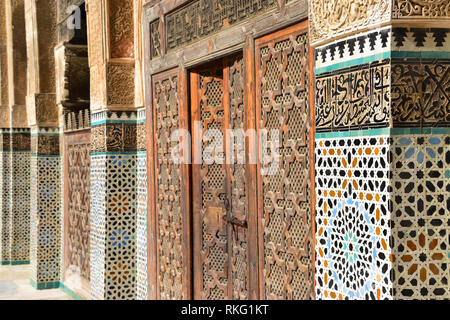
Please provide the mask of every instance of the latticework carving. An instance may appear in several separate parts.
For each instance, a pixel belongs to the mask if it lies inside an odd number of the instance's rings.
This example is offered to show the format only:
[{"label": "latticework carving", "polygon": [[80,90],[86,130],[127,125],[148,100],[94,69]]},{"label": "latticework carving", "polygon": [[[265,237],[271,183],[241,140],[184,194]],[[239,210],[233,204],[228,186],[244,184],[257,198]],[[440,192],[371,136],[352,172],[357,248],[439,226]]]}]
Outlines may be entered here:
[{"label": "latticework carving", "polygon": [[160,49],[161,51],[160,44],[160,34],[158,29],[159,23],[159,19],[156,20],[150,23],[150,55],[151,59],[155,58],[160,56]]},{"label": "latticework carving", "polygon": [[[293,33],[288,36],[273,39],[258,46],[259,66],[259,89],[261,97],[260,128],[269,130],[280,130],[279,143],[279,166],[277,170],[269,170],[269,174],[262,177],[262,192],[263,202],[262,223],[263,285],[263,299],[308,299],[313,297],[312,233],[311,190],[311,177],[312,163],[309,156],[309,152],[312,142],[310,138],[310,117],[308,97],[308,34]],[[268,135],[269,144],[274,141],[274,135]]]},{"label": "latticework carving", "polygon": [[[202,250],[201,252],[203,264],[203,287],[202,294],[204,299],[217,300],[228,299],[228,245],[226,228],[221,228],[221,230],[212,230],[204,222],[202,230]],[[219,130],[221,133],[225,127],[225,117],[223,99],[224,95],[222,65],[220,68],[213,68],[200,74],[199,86],[200,94],[200,113],[203,130]],[[213,160],[204,158],[201,168],[201,221],[206,221],[206,216],[209,208],[224,208],[224,202],[226,195],[226,187],[225,183],[226,173],[225,165],[215,162],[210,165],[204,163]],[[203,142],[203,149],[207,146],[218,146],[223,145],[224,141],[213,141]],[[224,154],[220,155],[216,155],[216,159]]]},{"label": "latticework carving", "polygon": [[181,206],[181,186],[180,165],[174,163],[172,157],[172,151],[178,142],[171,142],[171,136],[175,130],[179,129],[179,119],[178,77],[171,72],[167,76],[153,82],[154,93],[155,120],[156,130],[156,153],[157,160],[156,165],[157,187],[156,209],[157,213],[158,256],[159,260],[158,273],[160,297],[165,300],[170,299],[185,299],[183,288],[185,280],[183,272],[183,257],[185,253],[182,246],[183,224]]},{"label": "latticework carving", "polygon": [[[231,263],[232,277],[233,299],[237,300],[240,299],[244,300],[248,299],[248,281],[247,230],[243,228],[235,227],[233,231],[238,234],[232,235],[232,256]],[[245,158],[245,145],[237,140],[234,140],[232,152],[236,163],[230,165],[231,173],[231,207],[234,217],[242,221],[246,221],[246,199],[245,168],[244,164]],[[244,116],[245,112],[244,107],[244,66],[242,57],[232,63],[229,69],[229,84],[230,128],[235,130],[244,129]]]},{"label": "latticework carving", "polygon": [[[90,181],[90,142],[85,143],[74,143],[67,146],[65,155],[67,163],[67,188],[68,192],[67,197],[68,205],[67,234],[65,267],[66,273],[70,273],[74,272],[86,280],[90,281]],[[86,136],[86,133],[81,134]]]}]

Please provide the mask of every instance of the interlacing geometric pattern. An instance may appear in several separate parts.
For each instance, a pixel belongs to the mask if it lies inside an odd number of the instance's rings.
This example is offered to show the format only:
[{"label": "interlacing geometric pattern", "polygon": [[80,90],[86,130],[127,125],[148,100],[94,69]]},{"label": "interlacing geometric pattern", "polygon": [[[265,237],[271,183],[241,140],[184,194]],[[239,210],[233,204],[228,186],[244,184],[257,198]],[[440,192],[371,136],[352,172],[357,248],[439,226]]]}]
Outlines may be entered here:
[{"label": "interlacing geometric pattern", "polygon": [[[261,95],[261,107],[259,116],[260,128],[269,131],[268,143],[269,147],[276,137],[272,135],[271,130],[280,130],[278,168],[271,162],[266,168],[269,174],[262,177],[262,195],[263,199],[262,226],[263,274],[264,299],[313,299],[313,276],[312,253],[311,170],[313,165],[310,161],[309,153],[312,142],[309,135],[311,128],[309,107],[308,84],[309,75],[308,68],[308,35],[303,31],[279,38],[260,45],[257,50],[259,91]],[[274,155],[267,150],[270,156]]]},{"label": "interlacing geometric pattern", "polygon": [[[203,299],[216,300],[223,300],[228,298],[228,268],[229,260],[227,234],[226,226],[219,226],[219,231],[206,223],[209,208],[222,208],[225,213],[224,201],[226,197],[227,193],[225,182],[226,174],[226,165],[214,160],[211,153],[209,156],[205,153],[201,168],[201,208],[200,217],[200,221],[203,221],[201,248],[203,274],[202,295]],[[218,64],[216,67],[200,73],[199,85],[200,107],[200,114],[203,131],[210,130],[217,130],[222,133],[225,127],[225,116],[223,100],[224,93],[222,64]],[[215,148],[225,143],[214,138],[210,140],[204,138],[203,145],[203,151],[206,147]],[[216,160],[221,159],[225,160],[225,153],[215,154]]]},{"label": "interlacing geometric pattern", "polygon": [[[10,214],[11,198],[10,194],[11,188],[11,169],[12,153],[9,151],[1,151],[2,165],[2,182],[3,188],[1,200],[1,223],[0,227],[1,237],[0,260],[4,263],[10,263],[11,255],[11,243],[10,239],[11,221]],[[10,139],[4,133],[3,135],[3,139]]]},{"label": "interlacing geometric pattern", "polygon": [[170,72],[164,77],[153,82],[154,93],[155,120],[156,134],[156,179],[157,195],[156,199],[158,262],[159,267],[157,268],[160,298],[164,300],[186,298],[183,291],[186,280],[183,272],[184,264],[184,252],[182,244],[183,229],[181,193],[182,182],[180,172],[180,165],[175,163],[172,158],[172,152],[179,142],[171,140],[171,136],[179,127],[178,77],[175,72]]},{"label": "interlacing geometric pattern", "polygon": [[12,177],[11,181],[12,185],[11,194],[11,250],[11,261],[14,263],[28,263],[30,259],[30,168],[31,156],[30,152],[15,152],[11,154],[12,159]]},{"label": "interlacing geometric pattern", "polygon": [[449,174],[450,162],[450,137],[446,135],[412,135],[395,137],[393,142],[392,157],[392,163],[394,168],[392,184],[394,195],[392,200],[393,220],[393,253],[395,257],[394,264],[394,298],[399,299],[448,299],[450,294],[449,283],[449,222],[450,202],[449,198],[450,182]]},{"label": "interlacing geometric pattern", "polygon": [[148,222],[147,193],[147,156],[146,151],[139,151],[137,157],[137,162],[138,166],[137,173],[137,219],[137,300],[147,300],[148,298],[148,230],[147,226]]},{"label": "interlacing geometric pattern", "polygon": [[105,202],[106,192],[106,155],[91,155],[91,172],[90,176],[91,186],[91,201],[90,205],[91,209],[90,218],[90,267],[91,299],[103,300],[105,295],[105,252],[106,242],[105,219],[105,212],[106,206]]},{"label": "interlacing geometric pattern", "polygon": [[65,277],[73,273],[89,282],[90,276],[90,193],[90,142],[87,143],[75,143],[67,146],[66,151],[66,156],[68,187],[68,192],[66,201],[68,201],[68,212],[64,213],[68,215],[66,222],[66,251],[65,268],[66,272]]},{"label": "interlacing geometric pattern", "polygon": [[136,299],[136,220],[137,214],[136,210],[137,194],[136,184],[137,178],[137,158],[136,154],[108,154],[106,161],[106,185],[108,189],[105,195],[105,234],[106,238],[105,261],[105,299],[132,300]]},{"label": "interlacing geometric pattern", "polygon": [[58,283],[60,279],[60,250],[61,232],[60,228],[61,204],[60,200],[61,194],[60,186],[61,164],[61,158],[58,156],[37,156],[33,154],[31,160],[31,251],[32,279],[38,284]]},{"label": "interlacing geometric pattern", "polygon": [[[231,263],[233,295],[233,300],[244,300],[248,299],[248,278],[247,231],[248,230],[234,225],[232,239],[232,256]],[[234,163],[230,164],[231,176],[231,203],[233,216],[242,221],[246,221],[246,197],[245,174],[245,143],[240,143],[235,139],[232,143]],[[244,58],[240,57],[233,61],[228,70],[229,74],[228,89],[229,93],[230,119],[230,129],[239,130],[244,130],[244,85],[245,87],[244,76],[245,73],[243,59]]]},{"label": "interlacing geometric pattern", "polygon": [[325,139],[316,139],[316,193],[317,197],[316,210],[316,299],[382,299],[391,298],[390,264],[390,254],[389,167],[389,137],[385,136],[371,137]]}]

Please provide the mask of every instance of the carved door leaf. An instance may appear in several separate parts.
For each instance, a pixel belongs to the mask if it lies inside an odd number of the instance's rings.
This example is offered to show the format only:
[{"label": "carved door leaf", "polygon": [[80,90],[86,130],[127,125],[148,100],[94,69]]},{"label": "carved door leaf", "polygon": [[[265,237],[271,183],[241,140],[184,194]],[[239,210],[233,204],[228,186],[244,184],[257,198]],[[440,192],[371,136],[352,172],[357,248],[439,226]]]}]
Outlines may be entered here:
[{"label": "carved door leaf", "polygon": [[[256,107],[258,130],[265,129],[269,132],[268,143],[272,143],[276,138],[279,142],[278,165],[263,164],[262,168],[267,169],[267,174],[260,175],[258,184],[259,194],[258,198],[260,231],[259,235],[260,283],[262,299],[289,299],[300,300],[313,298],[313,292],[312,205],[311,177],[313,168],[311,158],[313,143],[311,132],[311,126],[309,102],[309,53],[307,23],[302,23],[256,40],[256,84],[257,96]],[[279,130],[279,137],[272,136],[271,130]]]},{"label": "carved door leaf", "polygon": [[[245,184],[244,165],[236,160],[245,156],[244,145],[234,138],[231,145],[226,138],[227,129],[244,129],[244,68],[242,56],[236,56],[208,65],[191,73],[191,96],[193,123],[200,122],[203,140],[201,144],[194,139],[193,150],[198,150],[203,155],[202,164],[193,165],[194,247],[194,298],[199,299],[225,300],[236,299],[248,299],[248,278],[246,237]],[[227,160],[233,158],[234,162]]]}]

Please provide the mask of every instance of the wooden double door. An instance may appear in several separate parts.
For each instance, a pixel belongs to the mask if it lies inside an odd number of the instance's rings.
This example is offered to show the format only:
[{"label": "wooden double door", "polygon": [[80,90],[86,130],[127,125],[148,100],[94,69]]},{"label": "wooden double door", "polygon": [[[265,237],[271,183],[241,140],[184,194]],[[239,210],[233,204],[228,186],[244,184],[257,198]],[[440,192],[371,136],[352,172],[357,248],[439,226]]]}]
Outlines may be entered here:
[{"label": "wooden double door", "polygon": [[[149,239],[150,243],[149,258],[156,263],[150,281],[150,288],[155,287],[153,299],[309,299],[314,297],[313,250],[313,136],[310,97],[311,78],[307,26],[305,22],[248,42],[243,51],[189,70],[175,69],[153,76],[153,100],[152,121],[149,140],[153,142],[151,153],[156,161],[152,162],[150,192],[154,192]],[[170,139],[176,129],[184,129],[190,133],[190,139]],[[176,162],[172,156],[180,145],[187,163]]]}]

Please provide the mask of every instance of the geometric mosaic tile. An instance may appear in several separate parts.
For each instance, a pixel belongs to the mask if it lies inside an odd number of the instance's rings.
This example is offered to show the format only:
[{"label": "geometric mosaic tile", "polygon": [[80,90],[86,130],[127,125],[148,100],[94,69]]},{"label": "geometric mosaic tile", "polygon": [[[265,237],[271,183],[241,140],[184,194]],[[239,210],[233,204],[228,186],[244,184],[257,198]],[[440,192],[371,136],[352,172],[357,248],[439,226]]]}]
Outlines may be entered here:
[{"label": "geometric mosaic tile", "polygon": [[7,151],[3,151],[0,153],[1,175],[1,181],[0,181],[2,189],[0,203],[1,208],[0,227],[0,237],[1,235],[0,244],[0,264],[10,264],[11,254],[10,242],[11,220],[10,216],[11,206],[10,202],[11,178],[11,152]]},{"label": "geometric mosaic tile", "polygon": [[450,274],[448,269],[450,260],[449,252],[450,222],[450,135],[410,135],[408,136],[397,136],[393,138],[392,160],[393,166],[392,186],[393,190],[392,206],[393,224],[392,234],[393,238],[394,268],[393,279],[395,299],[446,299],[450,298],[449,280]]},{"label": "geometric mosaic tile", "polygon": [[362,33],[355,36],[337,40],[315,49],[316,57],[315,67],[318,74],[343,68],[355,65],[359,65],[370,62],[381,60],[390,56],[391,44],[391,27],[378,29]]},{"label": "geometric mosaic tile", "polygon": [[51,287],[60,281],[60,271],[61,229],[60,230],[61,204],[60,200],[61,194],[60,181],[61,169],[61,158],[58,156],[40,156],[32,155],[31,162],[31,253],[32,279],[38,286],[45,285]]},{"label": "geometric mosaic tile", "polygon": [[91,232],[90,236],[91,248],[91,299],[102,299],[132,300],[136,299],[136,220],[137,188],[136,184],[137,174],[137,154],[111,154],[91,155]]},{"label": "geometric mosaic tile", "polygon": [[339,139],[320,139],[316,141],[316,194],[317,198],[316,215],[316,299],[391,299],[391,289],[390,272],[392,267],[390,259],[389,194],[389,136],[374,136]]},{"label": "geometric mosaic tile", "polygon": [[31,156],[30,152],[15,152],[11,154],[12,159],[11,200],[11,260],[13,264],[22,263],[29,263],[30,258],[29,254],[30,250],[30,168]]},{"label": "geometric mosaic tile", "polygon": [[137,175],[137,198],[138,202],[137,207],[137,300],[148,300],[148,243],[147,239],[148,235],[147,222],[148,217],[147,202],[147,155],[145,150],[141,152],[138,152],[137,159],[138,166]]},{"label": "geometric mosaic tile", "polygon": [[148,290],[148,219],[147,172],[147,156],[146,121],[146,110],[144,109],[138,110],[137,137],[137,289],[137,300],[148,300],[149,295]]}]

